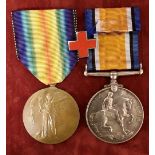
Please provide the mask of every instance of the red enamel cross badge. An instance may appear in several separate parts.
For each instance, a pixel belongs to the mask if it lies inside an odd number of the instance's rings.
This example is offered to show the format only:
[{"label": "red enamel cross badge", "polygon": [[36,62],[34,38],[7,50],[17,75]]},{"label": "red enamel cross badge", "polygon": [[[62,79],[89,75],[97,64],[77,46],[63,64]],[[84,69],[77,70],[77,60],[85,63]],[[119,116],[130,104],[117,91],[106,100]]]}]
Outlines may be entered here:
[{"label": "red enamel cross badge", "polygon": [[96,48],[96,39],[87,39],[87,32],[85,31],[81,31],[76,33],[77,37],[77,41],[70,41],[68,42],[69,48],[69,50],[77,50],[79,53],[79,58],[89,57],[88,56],[88,49],[92,49]]}]

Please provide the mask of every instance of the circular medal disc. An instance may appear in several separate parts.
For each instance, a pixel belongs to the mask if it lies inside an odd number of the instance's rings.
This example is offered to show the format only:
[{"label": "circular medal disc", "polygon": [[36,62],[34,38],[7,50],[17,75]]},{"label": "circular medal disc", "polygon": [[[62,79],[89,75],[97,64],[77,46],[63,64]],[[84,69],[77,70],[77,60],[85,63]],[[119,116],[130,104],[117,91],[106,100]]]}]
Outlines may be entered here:
[{"label": "circular medal disc", "polygon": [[76,101],[67,93],[66,92],[55,87],[51,87],[44,89],[40,90],[32,95],[28,100],[25,105],[23,112],[23,119],[24,125],[28,133],[35,139],[40,142],[48,144],[55,144],[60,143],[66,140],[73,135],[73,134],[77,128],[79,121],[80,116],[78,107]]},{"label": "circular medal disc", "polygon": [[144,114],[143,108],[141,103],[137,96],[130,91],[124,88],[120,87],[119,86],[117,92],[112,92],[110,88],[109,87],[104,89],[103,89],[95,94],[90,100],[87,107],[86,114],[87,125],[91,131],[96,137],[105,142],[116,144],[125,142],[129,140],[135,136],[137,134],[141,127],[143,122]]}]

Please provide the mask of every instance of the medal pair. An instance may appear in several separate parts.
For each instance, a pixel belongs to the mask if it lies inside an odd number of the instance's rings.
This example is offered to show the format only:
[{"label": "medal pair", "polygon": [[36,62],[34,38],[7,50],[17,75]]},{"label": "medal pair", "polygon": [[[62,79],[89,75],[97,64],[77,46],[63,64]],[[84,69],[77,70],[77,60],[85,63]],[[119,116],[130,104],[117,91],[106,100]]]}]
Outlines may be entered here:
[{"label": "medal pair", "polygon": [[50,144],[55,144],[60,143],[68,139],[75,131],[78,125],[80,117],[79,110],[76,101],[66,92],[55,87],[55,84],[62,82],[69,74],[77,63],[79,57],[88,57],[85,74],[87,76],[102,76],[111,77],[111,83],[92,97],[88,104],[86,112],[86,119],[89,128],[96,137],[106,142],[113,143],[119,143],[124,142],[134,137],[139,130],[142,124],[144,114],[140,100],[133,93],[117,83],[117,76],[138,74],[142,74],[142,69],[139,63],[138,48],[138,33],[140,30],[140,25],[139,8],[114,8],[112,9],[87,9],[85,12],[85,18],[86,32],[77,32],[77,19],[76,10],[66,9],[40,10],[30,10],[16,11],[12,12],[13,26],[16,46],[17,56],[21,63],[39,80],[50,87],[38,91],[31,96],[26,103],[23,112],[23,119],[24,125],[29,134],[35,139],[40,142]]}]

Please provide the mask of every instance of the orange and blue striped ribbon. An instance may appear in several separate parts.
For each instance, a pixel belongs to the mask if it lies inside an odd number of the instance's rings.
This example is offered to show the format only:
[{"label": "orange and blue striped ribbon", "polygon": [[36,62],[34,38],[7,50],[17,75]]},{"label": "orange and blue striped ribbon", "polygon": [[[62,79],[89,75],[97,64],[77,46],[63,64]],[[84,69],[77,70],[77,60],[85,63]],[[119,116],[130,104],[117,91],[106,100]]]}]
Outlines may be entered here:
[{"label": "orange and blue striped ribbon", "polygon": [[87,63],[87,66],[88,72],[92,72],[112,70],[139,70],[140,66],[139,61],[139,47],[138,34],[140,30],[140,12],[139,8],[134,7],[128,8],[110,8],[102,9],[104,8],[91,9],[87,9],[85,13],[85,21],[86,29],[88,33],[88,38],[92,38],[96,37],[97,41],[97,45],[96,49],[90,49],[89,51],[89,55]]},{"label": "orange and blue striped ribbon", "polygon": [[69,51],[68,46],[68,41],[76,39],[75,33],[74,18],[74,10],[68,9],[54,9],[50,10],[28,10],[16,11],[12,12],[12,17],[15,37],[16,49],[18,58],[31,73],[39,80],[45,84],[51,84],[58,83],[62,82],[71,71],[75,65],[78,59],[76,52]]}]

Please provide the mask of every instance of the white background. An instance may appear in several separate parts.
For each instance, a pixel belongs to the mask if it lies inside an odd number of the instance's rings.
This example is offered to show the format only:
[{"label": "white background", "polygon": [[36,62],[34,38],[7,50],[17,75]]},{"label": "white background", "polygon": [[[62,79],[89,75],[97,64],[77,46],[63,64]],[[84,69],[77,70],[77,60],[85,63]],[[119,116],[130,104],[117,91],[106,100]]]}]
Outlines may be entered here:
[{"label": "white background", "polygon": [[[1,155],[5,155],[6,153],[6,1],[4,0],[0,0],[0,153]],[[150,39],[149,37],[150,43],[150,65],[149,63],[150,69],[150,100],[149,104],[150,108],[150,127],[149,125],[150,133],[150,155],[155,155],[155,87],[155,40],[155,2],[154,0],[150,0]],[[144,1],[142,0],[141,0],[142,2]]]}]

